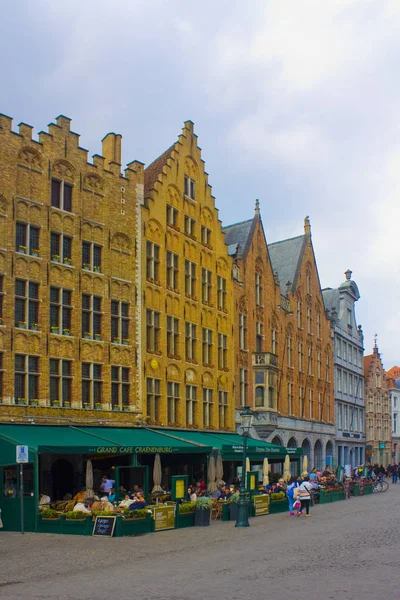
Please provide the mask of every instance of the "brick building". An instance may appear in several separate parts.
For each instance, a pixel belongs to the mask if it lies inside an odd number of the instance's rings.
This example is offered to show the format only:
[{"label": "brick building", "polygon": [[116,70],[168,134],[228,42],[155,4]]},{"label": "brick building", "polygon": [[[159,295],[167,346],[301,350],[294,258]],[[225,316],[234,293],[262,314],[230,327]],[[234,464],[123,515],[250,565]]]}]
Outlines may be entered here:
[{"label": "brick building", "polygon": [[70,119],[61,115],[49,127],[48,132],[40,131],[38,141],[32,140],[32,127],[21,122],[18,133],[13,131],[11,118],[0,115],[0,332],[1,402],[0,419],[5,420],[33,417],[40,421],[93,421],[101,408],[103,419],[122,420],[140,408],[137,403],[137,370],[135,364],[138,315],[135,300],[138,283],[136,265],[137,208],[138,196],[143,188],[143,166],[132,162],[121,175],[121,136],[109,133],[103,140],[103,156],[93,155],[93,163],[88,162],[88,151],[79,146],[79,135],[70,130]]},{"label": "brick building", "polygon": [[364,357],[365,398],[366,408],[366,437],[368,455],[371,462],[382,464],[386,467],[391,461],[391,454],[392,448],[390,399],[386,375],[378,348],[376,339],[374,344],[373,353]]},{"label": "brick building", "polygon": [[392,462],[400,463],[400,369],[398,366],[394,366],[386,372],[387,380],[387,386],[389,391],[391,415],[392,447]]},{"label": "brick building", "polygon": [[331,327],[325,313],[318,273],[312,243],[309,221],[306,217],[304,235],[267,245],[257,202],[254,219],[223,228],[230,253],[234,259],[233,275],[234,281],[236,333],[235,343],[236,363],[240,366],[236,373],[235,394],[237,407],[249,402],[255,409],[255,432],[263,439],[289,447],[301,447],[312,463],[319,467],[324,465],[326,457],[333,455],[334,445],[333,369]]},{"label": "brick building", "polygon": [[142,347],[140,351],[143,366],[142,379],[144,383],[143,398],[146,415],[156,424],[185,426],[190,428],[234,430],[233,384],[234,358],[232,333],[233,325],[232,260],[229,256],[206,172],[192,122],[186,121],[177,142],[146,168],[144,202],[141,214],[143,235],[141,268],[143,285],[142,310]]}]

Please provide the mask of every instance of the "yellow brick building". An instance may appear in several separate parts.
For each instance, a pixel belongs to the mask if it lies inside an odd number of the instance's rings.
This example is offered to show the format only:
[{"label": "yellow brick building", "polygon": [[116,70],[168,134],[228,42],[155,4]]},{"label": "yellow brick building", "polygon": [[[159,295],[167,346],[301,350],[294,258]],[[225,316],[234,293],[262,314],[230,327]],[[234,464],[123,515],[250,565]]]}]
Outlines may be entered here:
[{"label": "yellow brick building", "polygon": [[103,156],[95,155],[92,163],[88,162],[88,151],[79,146],[79,135],[70,130],[70,119],[61,115],[49,127],[48,132],[40,131],[38,141],[32,140],[32,127],[21,122],[18,133],[13,131],[11,118],[1,114],[0,119],[0,388],[0,419],[17,421],[28,417],[61,423],[69,421],[122,420],[128,417],[127,413],[142,413],[138,404],[138,371],[136,367],[136,343],[140,318],[137,312],[137,267],[138,205],[143,195],[143,165],[132,162],[121,176],[121,136],[110,133],[103,140]]},{"label": "yellow brick building", "polygon": [[231,275],[232,261],[228,253],[211,190],[192,122],[186,121],[177,142],[145,169],[145,192],[141,216],[142,242],[141,278],[143,282],[142,307],[142,341],[138,353],[140,362],[143,366],[142,379],[143,383],[142,396],[145,413],[150,423],[204,429],[234,429],[233,365],[233,296]]}]

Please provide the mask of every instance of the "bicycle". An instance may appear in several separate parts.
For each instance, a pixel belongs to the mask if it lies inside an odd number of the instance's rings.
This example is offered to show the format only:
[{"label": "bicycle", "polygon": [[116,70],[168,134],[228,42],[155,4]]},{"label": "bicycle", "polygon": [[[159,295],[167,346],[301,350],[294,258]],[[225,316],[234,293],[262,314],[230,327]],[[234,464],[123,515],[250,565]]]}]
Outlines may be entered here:
[{"label": "bicycle", "polygon": [[380,477],[372,481],[372,489],[373,493],[380,492],[386,492],[389,486],[387,482],[383,480],[383,477]]}]

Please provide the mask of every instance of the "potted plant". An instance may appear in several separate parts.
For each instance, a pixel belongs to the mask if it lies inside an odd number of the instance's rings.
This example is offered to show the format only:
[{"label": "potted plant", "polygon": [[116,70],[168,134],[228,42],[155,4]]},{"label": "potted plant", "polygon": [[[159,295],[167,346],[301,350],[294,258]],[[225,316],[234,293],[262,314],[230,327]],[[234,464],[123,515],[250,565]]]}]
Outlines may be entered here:
[{"label": "potted plant", "polygon": [[38,406],[39,402],[38,403],[38,399],[31,399],[30,401],[30,405],[33,406]]},{"label": "potted plant", "polygon": [[94,337],[96,341],[101,341],[101,335],[97,333],[96,334],[95,332]]},{"label": "potted plant", "polygon": [[26,329],[26,322],[18,322],[18,328],[25,329]]},{"label": "potted plant", "polygon": [[64,257],[63,261],[65,265],[66,264],[67,265],[71,265],[71,258],[67,257]]},{"label": "potted plant", "polygon": [[87,517],[88,515],[89,514],[82,511],[68,511],[65,515],[66,520],[85,520]]},{"label": "potted plant", "polygon": [[45,520],[55,520],[60,518],[60,514],[54,509],[48,508],[47,509],[43,509],[40,513],[41,518]]},{"label": "potted plant", "polygon": [[229,499],[228,501],[230,505],[230,519],[231,521],[235,521],[237,520],[238,512],[238,507],[240,496],[239,492],[235,492]]},{"label": "potted plant", "polygon": [[59,332],[59,327],[53,326],[51,326],[51,333],[56,334],[60,333]]},{"label": "potted plant", "polygon": [[25,245],[19,245],[19,250],[17,250],[21,253],[26,254],[27,248]]},{"label": "potted plant", "polygon": [[90,332],[85,332],[84,335],[84,339],[91,339],[91,335]]},{"label": "potted plant", "polygon": [[116,337],[113,338],[113,343],[115,344],[119,344],[120,342],[120,338]]},{"label": "potted plant", "polygon": [[59,400],[53,400],[52,402],[52,406],[55,407],[59,407],[60,405],[60,404]]},{"label": "potted plant", "polygon": [[32,249],[31,251],[31,255],[35,257],[38,257],[39,255],[39,250],[37,249]]},{"label": "potted plant", "polygon": [[210,524],[211,513],[212,505],[213,504],[212,499],[204,497],[198,497],[195,503],[195,526],[209,526]]},{"label": "potted plant", "polygon": [[68,336],[72,335],[71,334],[70,331],[71,330],[66,328],[64,329],[63,330],[63,335]]},{"label": "potted plant", "polygon": [[93,269],[94,271],[95,272],[100,273],[101,271],[101,267],[96,265],[95,265]]},{"label": "potted plant", "polygon": [[83,265],[83,269],[86,270],[91,270],[91,265],[87,263],[84,263]]},{"label": "potted plant", "polygon": [[64,404],[64,408],[71,408],[71,402],[69,401],[65,401]]},{"label": "potted plant", "polygon": [[283,490],[282,492],[272,493],[270,496],[270,514],[282,512],[286,512],[288,509],[288,502],[286,494]]},{"label": "potted plant", "polygon": [[38,330],[38,325],[37,323],[33,323],[30,325],[30,329],[36,331]]},{"label": "potted plant", "polygon": [[102,405],[101,403],[97,403],[96,401],[95,406],[96,410],[100,410],[102,409]]},{"label": "potted plant", "polygon": [[113,411],[120,411],[121,409],[119,405],[114,405],[112,408]]},{"label": "potted plant", "polygon": [[123,344],[125,345],[129,345],[130,343],[130,339],[126,338],[123,339]]},{"label": "potted plant", "polygon": [[91,407],[90,403],[84,403],[84,409],[89,410],[91,409]]},{"label": "potted plant", "polygon": [[54,254],[51,259],[54,263],[55,262],[59,263],[60,261],[60,256],[56,254]]},{"label": "potted plant", "polygon": [[24,398],[17,398],[16,404],[19,405],[23,406],[26,405],[26,399]]}]

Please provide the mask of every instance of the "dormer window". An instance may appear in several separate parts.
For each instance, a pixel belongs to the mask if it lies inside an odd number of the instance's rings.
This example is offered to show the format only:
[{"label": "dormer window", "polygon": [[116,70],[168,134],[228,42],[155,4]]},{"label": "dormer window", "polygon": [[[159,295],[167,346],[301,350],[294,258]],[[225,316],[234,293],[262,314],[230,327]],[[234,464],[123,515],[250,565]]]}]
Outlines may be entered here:
[{"label": "dormer window", "polygon": [[195,181],[186,175],[185,174],[184,183],[184,195],[190,199],[194,201],[195,199]]}]

